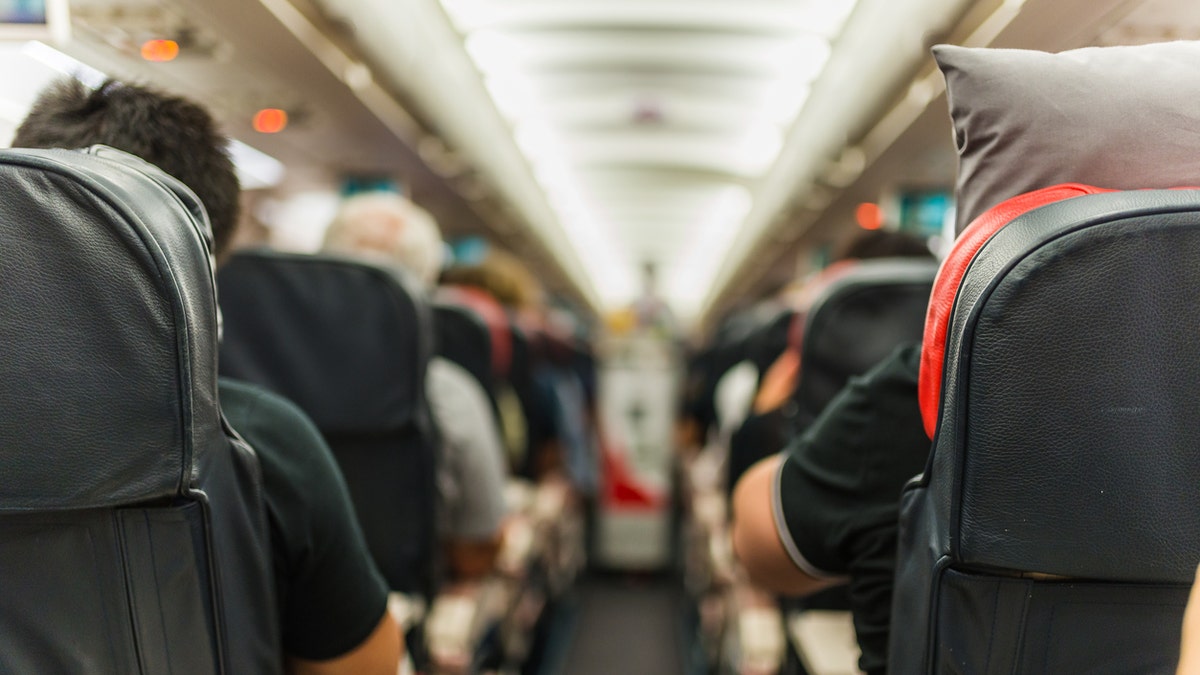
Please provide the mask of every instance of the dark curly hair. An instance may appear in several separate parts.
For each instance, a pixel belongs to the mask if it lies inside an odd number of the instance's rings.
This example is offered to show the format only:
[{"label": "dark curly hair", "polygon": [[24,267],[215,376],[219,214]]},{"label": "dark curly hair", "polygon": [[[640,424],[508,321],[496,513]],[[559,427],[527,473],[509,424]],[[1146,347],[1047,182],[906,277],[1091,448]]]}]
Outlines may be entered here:
[{"label": "dark curly hair", "polygon": [[216,123],[204,108],[186,99],[142,87],[109,79],[93,90],[71,77],[53,83],[41,92],[27,116],[17,130],[12,142],[13,147],[36,148],[81,148],[97,144],[107,145],[135,155],[156,165],[189,187],[204,205],[213,229],[215,255],[220,256],[231,241],[238,217],[239,185],[235,169],[227,150],[228,139],[218,131]]}]

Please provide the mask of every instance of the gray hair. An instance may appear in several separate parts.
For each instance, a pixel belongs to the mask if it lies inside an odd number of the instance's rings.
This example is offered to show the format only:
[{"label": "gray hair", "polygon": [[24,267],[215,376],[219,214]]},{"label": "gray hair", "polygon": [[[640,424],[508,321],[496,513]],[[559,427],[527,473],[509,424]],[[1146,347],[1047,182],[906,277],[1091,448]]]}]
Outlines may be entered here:
[{"label": "gray hair", "polygon": [[407,199],[394,193],[380,191],[360,194],[350,197],[343,202],[326,233],[322,250],[334,253],[370,258],[386,264],[399,264],[429,287],[435,286],[444,258],[444,246],[438,226],[430,214]]}]

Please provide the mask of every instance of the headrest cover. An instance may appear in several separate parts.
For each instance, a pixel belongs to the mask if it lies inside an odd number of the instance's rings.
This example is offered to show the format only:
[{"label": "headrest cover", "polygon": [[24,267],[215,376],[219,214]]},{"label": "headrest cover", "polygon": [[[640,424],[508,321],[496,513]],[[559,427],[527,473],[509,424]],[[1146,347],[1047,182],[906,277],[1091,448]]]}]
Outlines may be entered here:
[{"label": "headrest cover", "polygon": [[947,330],[960,282],[978,251],[994,233],[1016,218],[1038,207],[1078,196],[1106,192],[1110,190],[1078,184],[1062,184],[1016,196],[997,205],[976,219],[957,239],[950,253],[943,262],[936,278],[926,317],[919,377],[919,400],[925,429],[930,438],[934,438],[940,413],[940,404]]},{"label": "headrest cover", "polygon": [[60,150],[0,150],[0,285],[4,296],[0,308],[0,411],[0,445],[6,461],[0,475],[0,511],[93,508],[168,497],[190,487],[198,459],[222,435],[216,399],[216,309],[208,246],[209,226],[197,199],[186,187],[150,164],[110,148],[96,147],[84,152]]},{"label": "headrest cover", "polygon": [[493,381],[491,339],[488,329],[479,316],[467,307],[439,301],[434,303],[433,307],[436,341],[435,353],[461,366],[473,375],[487,390]]},{"label": "headrest cover", "polygon": [[425,369],[432,350],[432,327],[428,309],[415,284],[399,270],[342,258],[259,251],[234,254],[217,275],[225,324],[220,363],[221,374],[263,386],[297,403],[324,433],[385,433],[399,430],[414,421],[423,406]]},{"label": "headrest cover", "polygon": [[1200,96],[1200,80],[1195,73],[1200,58],[1200,41],[1180,41],[1132,46],[1089,47],[1054,54],[1030,50],[970,48],[942,44],[932,51],[945,77],[949,105],[959,157],[956,197],[958,231],[991,207],[1012,196],[1055,184],[1082,183],[1120,189],[1167,188],[1200,183],[1200,111],[1194,103]]}]

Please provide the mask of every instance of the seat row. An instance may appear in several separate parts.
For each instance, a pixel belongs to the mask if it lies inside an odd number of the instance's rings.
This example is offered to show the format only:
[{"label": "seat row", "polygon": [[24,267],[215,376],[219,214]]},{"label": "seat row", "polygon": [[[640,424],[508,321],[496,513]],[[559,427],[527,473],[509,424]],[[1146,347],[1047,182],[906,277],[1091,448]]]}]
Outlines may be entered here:
[{"label": "seat row", "polygon": [[[218,394],[218,375],[253,384],[293,401],[308,418],[283,416],[264,423],[277,438],[294,438],[312,423],[334,452],[336,482],[344,480],[373,561],[393,593],[394,614],[409,620],[410,654],[423,670],[460,672],[522,663],[540,606],[553,603],[583,562],[569,481],[517,482],[507,495],[513,511],[494,571],[469,589],[449,586],[438,535],[440,438],[423,388],[429,359],[439,352],[475,378],[498,419],[506,387],[519,389],[543,362],[594,380],[588,347],[517,322],[493,301],[504,323],[491,322],[465,289],[430,302],[403,272],[383,265],[337,257],[242,251],[232,256],[214,281],[210,231],[203,207],[189,189],[155,167],[109,147],[87,150],[8,150],[1,152],[0,259],[0,328],[6,355],[0,362],[0,444],[6,460],[0,492],[0,569],[7,589],[0,596],[0,672],[282,672],[283,665],[276,578],[283,571],[271,552],[279,525],[268,522],[262,456],[241,436],[241,424]],[[512,447],[515,467],[531,472],[522,459],[529,447]]]},{"label": "seat row", "polygon": [[[800,342],[800,365],[791,399],[793,423],[800,419],[805,381],[824,372],[812,357],[831,344],[825,363],[848,363],[887,333],[897,342],[922,340],[918,402],[914,386],[912,406],[931,443],[925,468],[897,497],[899,543],[891,608],[887,672],[1173,672],[1179,653],[1179,629],[1200,550],[1194,477],[1200,472],[1192,384],[1200,353],[1189,328],[1198,321],[1191,291],[1200,287],[1200,189],[1115,191],[1068,183],[1020,195],[989,210],[965,230],[934,281],[930,264],[907,306],[894,297],[885,304],[908,317],[895,324],[877,320],[840,333],[824,323],[841,314],[826,307],[869,263],[841,272],[807,310]],[[724,607],[705,608],[716,624],[705,627],[741,672],[855,672],[843,646],[853,634],[836,637],[827,621],[806,621],[794,613],[807,608],[829,608],[814,596],[778,605],[766,594],[757,594],[728,547],[710,544],[695,557],[709,576],[695,587],[703,594],[723,593]],[[722,537],[723,511],[698,498],[693,513],[709,539]],[[848,412],[845,393],[824,400],[834,410],[812,415],[821,425]],[[817,444],[802,421],[784,432],[789,444]],[[786,657],[783,639],[763,637],[790,630],[799,653]],[[738,441],[719,436],[732,467]],[[883,358],[884,348],[862,361],[861,373]],[[831,648],[844,654],[840,665],[822,658]],[[789,490],[786,474],[774,490]]]}]

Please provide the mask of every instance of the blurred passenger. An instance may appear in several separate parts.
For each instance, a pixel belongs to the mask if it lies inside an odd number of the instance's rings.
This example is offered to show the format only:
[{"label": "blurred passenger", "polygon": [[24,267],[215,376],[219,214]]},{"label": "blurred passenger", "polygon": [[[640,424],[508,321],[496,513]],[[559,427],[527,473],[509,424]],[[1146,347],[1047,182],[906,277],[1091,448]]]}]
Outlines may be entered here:
[{"label": "blurred passenger", "polygon": [[543,302],[541,287],[535,278],[520,261],[510,254],[493,248],[476,264],[452,267],[443,276],[443,282],[450,284],[475,287],[486,291],[504,306],[517,313],[536,312],[540,310]]},{"label": "blurred passenger", "polygon": [[536,480],[564,475],[565,460],[559,425],[562,414],[552,381],[544,375],[535,343],[544,306],[541,286],[521,262],[507,253],[492,248],[481,261],[473,265],[453,267],[443,275],[443,281],[451,285],[472,287],[486,292],[508,309],[515,328],[524,338],[524,352],[518,360],[515,352],[513,366],[507,379],[508,389],[503,387],[498,398],[505,427],[523,425],[524,429],[512,432],[512,437],[525,439],[525,448],[513,448],[515,473]]},{"label": "blurred passenger", "polygon": [[808,307],[828,285],[850,267],[843,264],[850,261],[886,258],[903,258],[934,259],[929,249],[919,238],[904,233],[877,230],[861,232],[844,245],[834,259],[834,263],[808,281],[796,297],[798,311],[792,320],[787,348],[775,360],[764,374],[754,399],[751,413],[733,434],[731,442],[728,489],[732,490],[738,479],[752,464],[783,449],[789,434],[794,432],[787,418],[786,404],[792,397],[799,382],[802,334]]},{"label": "blurred passenger", "polygon": [[[923,470],[931,445],[922,423],[917,392],[921,345],[915,342],[900,347],[864,375],[852,378],[800,437],[790,439],[783,452],[758,462],[741,477],[734,490],[732,539],[736,553],[752,579],[764,589],[801,597],[846,581],[861,656],[859,667],[869,675],[885,673],[895,559],[900,493],[904,483]],[[897,237],[885,246],[852,244],[847,250],[862,255],[869,252],[930,254],[924,247],[911,247]]]},{"label": "blurred passenger", "polygon": [[[368,552],[335,459],[312,423],[290,402],[247,384],[221,379],[218,389],[224,415],[255,451],[261,467],[265,505],[270,529],[277,602],[288,671],[300,674],[376,673],[394,675],[399,667],[401,652],[399,628],[387,610],[387,587]],[[133,154],[160,167],[192,189],[206,208],[213,231],[214,253],[220,260],[236,230],[240,187],[222,135],[206,110],[188,100],[109,80],[93,90],[74,80],[63,80],[43,90],[13,139],[13,147],[75,149],[101,143]]]},{"label": "blurred passenger", "polygon": [[632,306],[636,322],[635,330],[665,340],[675,340],[680,338],[679,323],[666,301],[659,295],[657,282],[658,276],[656,265],[647,261],[642,267],[642,293],[634,302]]},{"label": "blurred passenger", "polygon": [[[881,673],[885,670],[899,495],[903,484],[922,470],[931,445],[924,432],[917,403],[917,375],[921,345],[904,345],[865,375],[853,378],[803,435],[788,442],[780,406],[790,399],[799,380],[799,330],[803,328],[804,314],[797,315],[792,344],[769,370],[755,403],[755,413],[739,433],[738,444],[757,443],[763,460],[741,456],[733,497],[733,540],[737,553],[757,585],[786,595],[803,596],[847,580],[858,640],[864,654],[860,666],[867,674]],[[923,242],[906,234],[879,231],[862,233],[839,252],[839,262],[851,259],[933,256]],[[800,293],[801,312],[844,269],[834,264]]]},{"label": "blurred passenger", "polygon": [[818,294],[846,269],[841,263],[848,261],[888,258],[914,258],[933,259],[933,255],[927,245],[917,237],[905,233],[881,230],[863,230],[846,242],[833,257],[831,265],[798,287],[790,301],[799,312],[795,319],[788,349],[767,369],[752,408],[757,416],[779,409],[794,391],[799,374],[799,348],[805,313]]},{"label": "blurred passenger", "polygon": [[[502,526],[506,513],[504,490],[506,475],[503,445],[486,392],[470,373],[448,359],[436,356],[431,359],[426,376],[426,394],[444,442],[439,464],[439,492],[443,499],[440,527],[453,580],[464,581],[480,578],[492,570],[501,541]],[[355,195],[344,202],[326,234],[325,251],[358,256],[384,264],[399,265],[421,281],[428,291],[435,284],[442,265],[444,247],[437,225],[428,213],[401,196],[386,191]]]},{"label": "blurred passenger", "polygon": [[862,230],[843,245],[833,257],[834,262],[849,260],[862,260],[884,258],[923,258],[930,259],[934,257],[928,245],[919,238],[906,232],[879,230]]}]

